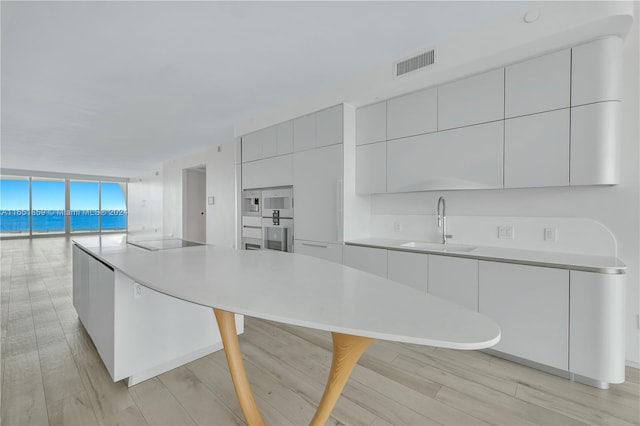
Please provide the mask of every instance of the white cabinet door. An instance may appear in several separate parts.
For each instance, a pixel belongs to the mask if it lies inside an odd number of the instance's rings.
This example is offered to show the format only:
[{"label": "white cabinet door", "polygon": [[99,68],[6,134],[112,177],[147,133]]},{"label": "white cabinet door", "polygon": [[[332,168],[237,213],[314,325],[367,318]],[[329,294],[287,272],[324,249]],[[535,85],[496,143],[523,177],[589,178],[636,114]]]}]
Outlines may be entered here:
[{"label": "white cabinet door", "polygon": [[319,147],[343,143],[343,108],[341,104],[327,109],[316,112],[316,147]]},{"label": "white cabinet door", "polygon": [[502,332],[501,340],[493,349],[559,369],[568,370],[569,314],[569,271],[565,270],[531,266],[480,261],[479,276],[479,311],[495,320],[501,328]]},{"label": "white cabinet door", "polygon": [[504,119],[504,69],[500,68],[475,76],[454,82],[438,87],[438,130],[443,130],[492,121]]},{"label": "white cabinet door", "polygon": [[387,250],[383,249],[357,246],[345,245],[343,251],[343,264],[357,269],[377,275],[384,278],[387,278]]},{"label": "white cabinet door", "polygon": [[568,49],[549,54],[506,67],[505,72],[505,114],[507,118],[570,107],[571,54],[571,50]]},{"label": "white cabinet door", "polygon": [[428,291],[429,293],[466,307],[475,311],[478,311],[478,260],[436,255],[428,255]]},{"label": "white cabinet door", "polygon": [[622,39],[615,37],[609,37],[577,46],[572,49],[572,71],[571,106],[582,105],[597,102],[621,99],[620,94],[621,64]]},{"label": "white cabinet door", "polygon": [[387,192],[402,192],[443,189],[464,189],[501,188],[503,184],[503,129],[504,123],[501,121],[442,132],[416,136],[387,142]]},{"label": "white cabinet door", "polygon": [[619,184],[619,130],[620,102],[612,101],[580,106],[571,108],[571,148],[570,171],[570,185]]},{"label": "white cabinet door", "polygon": [[357,109],[356,114],[356,144],[359,145],[385,141],[387,138],[387,102],[381,102],[376,104],[371,105]]},{"label": "white cabinet door", "polygon": [[320,242],[337,243],[342,240],[342,190],[343,168],[343,145],[341,144],[294,153],[294,174],[293,178],[295,207],[295,228],[294,232],[297,239]]},{"label": "white cabinet door", "polygon": [[277,154],[280,155],[288,154],[293,152],[293,121],[291,120],[286,122],[278,124],[276,127],[277,139]]},{"label": "white cabinet door", "polygon": [[360,194],[382,193],[386,192],[387,179],[386,148],[386,142],[379,142],[356,147],[356,192]]},{"label": "white cabinet door", "polygon": [[294,152],[305,151],[316,147],[316,114],[314,113],[297,118],[293,120],[293,134]]},{"label": "white cabinet door", "polygon": [[294,253],[307,255],[331,261],[337,263],[342,264],[343,253],[341,244],[321,243],[319,242],[300,240],[295,239],[294,242]]},{"label": "white cabinet door", "polygon": [[275,126],[273,126],[260,130],[254,133],[258,134],[262,144],[262,158],[267,158],[272,157],[278,155],[277,146],[277,130]]},{"label": "white cabinet door", "polygon": [[396,98],[387,101],[387,139],[393,139],[421,134],[434,132],[438,130],[438,93],[436,88],[434,88],[413,93]]},{"label": "white cabinet door", "polygon": [[85,327],[87,328],[89,317],[89,260],[90,256],[74,245],[73,248],[73,303],[79,318]]},{"label": "white cabinet door", "polygon": [[623,308],[625,304],[625,275],[600,274],[577,271],[570,271],[570,327],[569,370],[573,373],[603,382],[610,383],[622,383],[625,379],[625,312]]},{"label": "white cabinet door", "polygon": [[569,185],[569,150],[570,110],[568,108],[559,110],[505,120],[504,186],[508,188],[529,187],[564,186]]},{"label": "white cabinet door", "polygon": [[407,252],[392,250],[387,250],[387,275],[388,279],[407,285],[422,291],[427,291],[427,283],[428,255],[420,253]]},{"label": "white cabinet door", "polygon": [[91,325],[90,335],[95,346],[110,373],[113,375],[115,355],[114,352],[114,317],[115,313],[114,298],[114,271],[94,258],[91,259],[94,273],[93,279],[90,284],[90,303],[89,322]]},{"label": "white cabinet door", "polygon": [[284,155],[242,164],[242,185],[243,189],[268,187],[275,186],[287,186],[293,184],[293,154]]},{"label": "white cabinet door", "polygon": [[241,145],[242,149],[241,153],[242,157],[242,163],[246,162],[258,160],[263,158],[262,153],[262,136],[260,131],[258,131],[242,136],[241,141]]}]

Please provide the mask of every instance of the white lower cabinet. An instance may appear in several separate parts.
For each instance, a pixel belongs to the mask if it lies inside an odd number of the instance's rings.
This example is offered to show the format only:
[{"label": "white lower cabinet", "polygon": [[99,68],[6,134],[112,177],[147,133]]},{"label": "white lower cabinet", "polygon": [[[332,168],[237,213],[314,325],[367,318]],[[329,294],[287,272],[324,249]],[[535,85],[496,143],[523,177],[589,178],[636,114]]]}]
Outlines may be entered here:
[{"label": "white lower cabinet", "polygon": [[420,253],[405,252],[401,251],[387,250],[387,276],[389,280],[395,281],[415,288],[427,292],[428,255]]},{"label": "white lower cabinet", "polygon": [[343,255],[343,264],[345,265],[386,278],[387,278],[387,250],[385,249],[346,245],[345,244]]},{"label": "white lower cabinet", "polygon": [[596,381],[607,383],[622,383],[625,379],[625,309],[625,274],[604,274],[570,271],[570,319],[569,368],[570,372]]},{"label": "white lower cabinet", "polygon": [[501,341],[491,349],[566,371],[569,369],[569,270],[493,262],[479,261],[479,312],[488,316],[496,321],[502,330]]},{"label": "white lower cabinet", "polygon": [[478,260],[436,255],[428,255],[428,291],[429,293],[466,307],[475,311],[478,311]]},{"label": "white lower cabinet", "polygon": [[308,255],[341,264],[343,255],[342,246],[343,245],[330,243],[300,240],[295,239],[294,242],[294,252],[298,254]]}]

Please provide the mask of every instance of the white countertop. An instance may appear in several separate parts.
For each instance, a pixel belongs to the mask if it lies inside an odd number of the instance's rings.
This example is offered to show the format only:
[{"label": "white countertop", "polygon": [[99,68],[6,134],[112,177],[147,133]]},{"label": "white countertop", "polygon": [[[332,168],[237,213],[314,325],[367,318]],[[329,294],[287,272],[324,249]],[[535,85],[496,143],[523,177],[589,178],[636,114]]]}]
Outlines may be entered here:
[{"label": "white countertop", "polygon": [[88,237],[73,239],[76,244],[100,260],[127,275],[142,285],[171,296],[210,307],[259,318],[318,329],[386,340],[457,349],[478,349],[490,347],[499,341],[500,329],[494,321],[483,315],[404,285],[342,265],[308,256],[265,250],[237,250],[217,248],[209,245],[156,251],[148,251],[128,244],[120,237]]},{"label": "white countertop", "polygon": [[597,256],[556,252],[537,251],[516,249],[478,246],[470,251],[455,251],[456,244],[451,244],[452,250],[445,249],[448,246],[440,246],[444,249],[425,249],[401,246],[411,241],[407,240],[399,240],[375,238],[367,238],[348,241],[344,244],[352,245],[414,252],[435,254],[509,263],[514,263],[555,268],[577,270],[591,272],[613,274],[624,274],[626,270],[626,265],[615,257]]}]

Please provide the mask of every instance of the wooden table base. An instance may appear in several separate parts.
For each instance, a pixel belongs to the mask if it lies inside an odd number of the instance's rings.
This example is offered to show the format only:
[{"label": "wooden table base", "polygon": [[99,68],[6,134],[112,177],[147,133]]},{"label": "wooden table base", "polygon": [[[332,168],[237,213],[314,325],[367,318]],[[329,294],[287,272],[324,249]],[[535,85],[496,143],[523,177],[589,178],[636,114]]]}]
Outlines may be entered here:
[{"label": "wooden table base", "polygon": [[[322,399],[312,420],[310,425],[324,425],[329,417],[357,361],[374,339],[364,337],[338,333],[333,332],[332,336],[333,342],[333,353],[331,369]],[[234,313],[213,309],[219,327],[230,372],[241,408],[248,425],[264,425],[265,423],[254,400],[243,363],[238,340]]]}]

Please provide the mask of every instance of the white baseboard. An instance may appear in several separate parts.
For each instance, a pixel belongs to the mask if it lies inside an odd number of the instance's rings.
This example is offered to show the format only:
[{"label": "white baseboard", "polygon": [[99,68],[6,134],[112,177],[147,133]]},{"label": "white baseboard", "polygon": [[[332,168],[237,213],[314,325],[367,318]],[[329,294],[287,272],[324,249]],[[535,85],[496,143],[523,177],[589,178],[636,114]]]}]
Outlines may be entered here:
[{"label": "white baseboard", "polygon": [[632,367],[638,369],[640,369],[640,363],[638,363],[628,360],[626,360],[626,366]]}]

